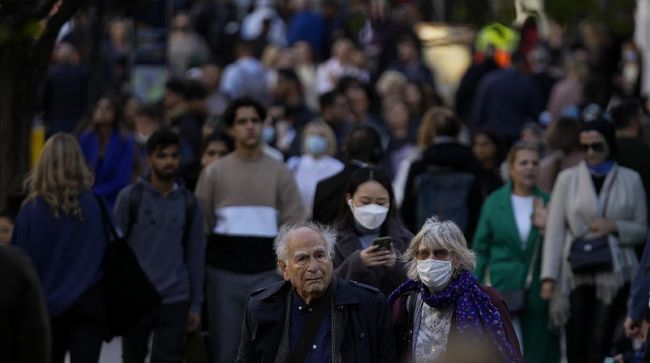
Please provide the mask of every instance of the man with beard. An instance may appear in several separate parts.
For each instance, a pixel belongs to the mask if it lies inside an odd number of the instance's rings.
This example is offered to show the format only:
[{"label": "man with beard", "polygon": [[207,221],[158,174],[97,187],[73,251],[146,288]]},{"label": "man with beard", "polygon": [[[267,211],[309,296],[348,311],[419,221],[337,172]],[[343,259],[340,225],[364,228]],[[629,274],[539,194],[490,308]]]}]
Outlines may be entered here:
[{"label": "man with beard", "polygon": [[128,242],[149,279],[156,288],[161,298],[161,305],[144,314],[123,337],[123,357],[125,362],[143,362],[147,355],[149,338],[153,332],[151,361],[182,362],[185,332],[197,329],[200,321],[200,310],[203,297],[203,288],[205,249],[201,208],[192,193],[187,190],[181,180],[175,178],[180,162],[180,140],[178,134],[162,129],[153,133],[147,142],[147,159],[150,165],[150,174],[122,190],[116,202],[115,213],[118,223],[127,236]]}]

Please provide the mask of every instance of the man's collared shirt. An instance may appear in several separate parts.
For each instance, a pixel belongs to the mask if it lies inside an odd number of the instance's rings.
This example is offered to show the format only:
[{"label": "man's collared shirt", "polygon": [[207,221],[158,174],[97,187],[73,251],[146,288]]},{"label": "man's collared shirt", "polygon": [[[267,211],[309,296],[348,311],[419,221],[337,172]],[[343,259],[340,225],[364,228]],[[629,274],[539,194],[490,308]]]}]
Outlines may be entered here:
[{"label": "man's collared shirt", "polygon": [[[328,310],[326,314],[306,356],[305,363],[331,363],[332,359],[331,326],[331,311]],[[294,290],[292,293],[290,319],[290,350],[293,351],[312,313],[312,307],[304,303]]]}]

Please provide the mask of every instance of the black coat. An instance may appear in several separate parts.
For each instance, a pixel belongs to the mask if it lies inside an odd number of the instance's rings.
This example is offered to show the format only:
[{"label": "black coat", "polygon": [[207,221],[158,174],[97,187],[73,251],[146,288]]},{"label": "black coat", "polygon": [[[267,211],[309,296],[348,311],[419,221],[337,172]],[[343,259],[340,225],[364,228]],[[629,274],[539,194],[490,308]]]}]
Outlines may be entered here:
[{"label": "black coat", "polygon": [[420,228],[416,224],[416,219],[417,201],[418,193],[415,181],[418,176],[426,172],[430,167],[436,167],[447,168],[454,171],[470,173],[474,175],[475,179],[470,191],[468,198],[468,208],[469,228],[465,233],[468,241],[472,239],[473,232],[479,215],[481,204],[479,181],[477,177],[479,167],[470,148],[459,143],[450,141],[432,144],[422,153],[422,157],[411,164],[405,188],[404,199],[401,208],[401,213],[402,219],[406,225],[411,231],[415,232]]},{"label": "black coat", "polygon": [[50,356],[50,333],[49,322],[38,276],[29,257],[21,251],[13,247],[0,245],[0,307],[0,362],[33,363],[49,362]]},{"label": "black coat", "polygon": [[391,236],[391,241],[398,257],[398,260],[393,268],[381,267],[372,267],[368,268],[364,266],[360,258],[360,253],[363,248],[358,234],[352,222],[342,225],[337,228],[337,239],[334,258],[335,274],[341,278],[348,280],[354,280],[377,288],[387,295],[396,289],[407,278],[404,269],[404,264],[399,258],[403,252],[407,249],[414,235],[409,231],[394,217],[389,217],[385,223],[380,236]]},{"label": "black coat", "polygon": [[314,200],[312,217],[314,221],[325,224],[330,224],[335,220],[342,202],[346,187],[350,177],[360,166],[351,163],[347,163],[342,171],[330,177],[319,182],[316,189]]},{"label": "black coat", "polygon": [[[334,289],[333,296],[335,308],[332,313],[333,324],[341,320],[343,325],[336,328],[343,333],[340,349],[344,363],[380,362],[392,363],[396,361],[395,343],[392,328],[390,311],[383,295],[378,290],[365,285],[333,278]],[[285,329],[285,316],[287,308],[287,294],[291,293],[291,283],[284,281],[254,293],[247,306],[242,327],[242,337],[236,362],[274,363]],[[343,319],[335,318],[335,315]]]}]

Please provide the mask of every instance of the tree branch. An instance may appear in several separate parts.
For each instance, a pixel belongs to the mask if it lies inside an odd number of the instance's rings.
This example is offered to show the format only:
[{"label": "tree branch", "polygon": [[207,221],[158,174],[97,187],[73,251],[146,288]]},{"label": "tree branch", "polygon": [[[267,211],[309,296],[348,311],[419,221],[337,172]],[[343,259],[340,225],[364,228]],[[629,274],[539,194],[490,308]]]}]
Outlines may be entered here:
[{"label": "tree branch", "polygon": [[46,18],[50,13],[53,7],[58,1],[59,0],[41,0],[32,13],[32,17],[35,19],[40,20]]},{"label": "tree branch", "polygon": [[[32,65],[33,71],[31,75],[37,84],[40,84],[40,80],[45,78],[47,71],[47,67],[50,61],[56,39],[62,26],[81,8],[85,0],[64,0],[59,10],[48,19],[46,26],[40,37],[36,39],[29,58]],[[39,91],[38,98],[33,101],[36,106],[41,103],[41,95]]]},{"label": "tree branch", "polygon": [[[31,58],[35,63],[36,69],[40,69],[39,66],[49,63],[51,54],[57,37],[62,26],[80,9],[84,2],[84,0],[64,0],[59,10],[48,20],[45,28],[42,34],[36,41],[33,48]],[[52,0],[43,0],[47,2]]]}]

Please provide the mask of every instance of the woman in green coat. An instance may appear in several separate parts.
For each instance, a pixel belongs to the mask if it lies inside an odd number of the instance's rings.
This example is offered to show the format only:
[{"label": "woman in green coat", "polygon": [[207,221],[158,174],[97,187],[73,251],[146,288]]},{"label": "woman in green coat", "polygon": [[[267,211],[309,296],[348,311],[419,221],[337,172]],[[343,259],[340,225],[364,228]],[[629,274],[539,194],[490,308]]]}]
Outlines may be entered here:
[{"label": "woman in green coat", "polygon": [[[508,155],[507,161],[511,181],[491,194],[484,203],[473,242],[473,248],[477,255],[477,277],[483,283],[489,283],[495,288],[502,292],[507,303],[514,309],[517,301],[525,301],[525,308],[518,312],[513,312],[513,321],[523,347],[525,360],[529,363],[556,363],[560,360],[559,335],[548,329],[548,304],[539,297],[542,242],[541,233],[544,228],[546,217],[545,205],[550,197],[536,186],[539,169],[539,152],[536,146],[523,143],[514,145]],[[523,289],[525,294],[517,296],[517,291]]]}]

